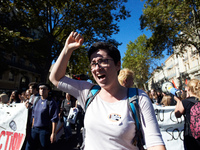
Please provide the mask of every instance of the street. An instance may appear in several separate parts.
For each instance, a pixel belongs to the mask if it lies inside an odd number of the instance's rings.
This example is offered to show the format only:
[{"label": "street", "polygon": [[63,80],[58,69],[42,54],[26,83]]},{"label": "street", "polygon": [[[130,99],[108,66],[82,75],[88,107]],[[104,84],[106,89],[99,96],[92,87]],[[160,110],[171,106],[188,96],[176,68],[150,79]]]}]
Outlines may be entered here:
[{"label": "street", "polygon": [[77,145],[76,134],[76,130],[75,132],[72,128],[72,136],[66,141],[64,133],[61,137],[56,143],[52,144],[52,149],[50,150],[78,150],[80,149],[76,147]]}]

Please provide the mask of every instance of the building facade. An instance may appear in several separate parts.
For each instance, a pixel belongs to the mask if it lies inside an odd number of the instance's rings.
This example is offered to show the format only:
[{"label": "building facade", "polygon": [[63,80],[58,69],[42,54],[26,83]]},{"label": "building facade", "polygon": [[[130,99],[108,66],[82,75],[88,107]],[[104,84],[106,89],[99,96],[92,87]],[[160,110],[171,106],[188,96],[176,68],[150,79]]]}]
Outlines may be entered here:
[{"label": "building facade", "polygon": [[8,54],[1,52],[4,57],[4,62],[6,65],[7,63],[6,70],[1,73],[0,76],[0,92],[6,91],[17,90],[15,89],[21,90],[25,90],[28,88],[28,84],[31,82],[39,82],[40,80],[40,75],[37,71],[34,65],[32,65],[24,56],[23,58],[18,56],[14,52],[10,54]]},{"label": "building facade", "polygon": [[[180,89],[184,89],[186,84],[187,84],[187,81],[194,78],[199,79],[200,79],[200,53],[193,47],[187,47],[182,54],[177,55],[176,53],[175,53],[171,55],[166,59],[165,64],[160,67],[153,72],[151,77],[148,82],[148,88],[149,90],[153,88],[156,89],[161,89],[163,83],[167,81],[168,81],[172,82],[175,86],[176,87]],[[178,51],[177,48],[176,51]]]}]

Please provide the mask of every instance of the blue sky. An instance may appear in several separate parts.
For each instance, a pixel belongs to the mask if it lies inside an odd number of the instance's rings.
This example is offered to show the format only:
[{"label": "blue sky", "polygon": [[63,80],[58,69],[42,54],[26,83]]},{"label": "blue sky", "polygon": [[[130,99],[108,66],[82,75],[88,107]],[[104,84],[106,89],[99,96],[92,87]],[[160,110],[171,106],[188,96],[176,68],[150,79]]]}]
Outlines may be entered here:
[{"label": "blue sky", "polygon": [[[121,55],[122,59],[125,55],[124,53],[126,52],[127,48],[126,48],[128,43],[131,41],[134,42],[140,35],[145,34],[148,38],[151,36],[151,32],[149,31],[143,30],[142,32],[140,29],[140,23],[139,19],[142,13],[143,6],[145,2],[146,1],[141,2],[140,0],[128,0],[128,1],[125,5],[127,9],[127,10],[131,11],[131,17],[125,20],[122,20],[118,23],[120,31],[119,33],[112,36],[115,40],[123,44],[117,48],[121,51]],[[156,63],[158,65],[162,65],[160,64],[165,62],[164,61],[170,56],[167,56],[161,60],[157,60]]]}]

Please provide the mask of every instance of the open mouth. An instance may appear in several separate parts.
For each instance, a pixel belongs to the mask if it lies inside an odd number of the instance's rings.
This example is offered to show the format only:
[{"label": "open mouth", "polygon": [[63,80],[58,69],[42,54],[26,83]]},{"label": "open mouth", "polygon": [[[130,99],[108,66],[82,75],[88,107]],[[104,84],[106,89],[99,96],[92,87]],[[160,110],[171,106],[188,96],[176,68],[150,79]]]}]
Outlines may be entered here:
[{"label": "open mouth", "polygon": [[98,75],[98,78],[99,80],[105,78],[105,75]]}]

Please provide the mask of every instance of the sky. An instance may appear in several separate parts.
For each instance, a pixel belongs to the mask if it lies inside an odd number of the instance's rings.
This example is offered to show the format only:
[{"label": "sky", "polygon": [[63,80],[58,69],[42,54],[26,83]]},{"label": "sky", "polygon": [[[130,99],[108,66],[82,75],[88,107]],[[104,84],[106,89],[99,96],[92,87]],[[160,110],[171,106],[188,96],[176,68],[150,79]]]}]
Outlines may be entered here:
[{"label": "sky", "polygon": [[[112,38],[113,38],[120,43],[122,43],[122,45],[118,46],[118,50],[119,49],[121,54],[121,58],[123,58],[127,49],[127,45],[130,41],[134,42],[140,35],[145,34],[147,37],[148,39],[151,35],[151,33],[150,31],[146,31],[146,29],[142,31],[140,29],[140,23],[139,19],[143,12],[142,11],[145,0],[142,2],[139,0],[128,0],[128,1],[125,5],[127,10],[131,11],[131,17],[127,18],[126,20],[122,20],[118,23],[120,31],[119,30],[118,34],[113,35]],[[156,63],[159,67],[169,56],[165,56],[162,60],[157,60]]]}]

